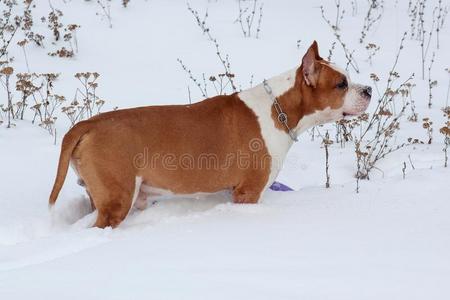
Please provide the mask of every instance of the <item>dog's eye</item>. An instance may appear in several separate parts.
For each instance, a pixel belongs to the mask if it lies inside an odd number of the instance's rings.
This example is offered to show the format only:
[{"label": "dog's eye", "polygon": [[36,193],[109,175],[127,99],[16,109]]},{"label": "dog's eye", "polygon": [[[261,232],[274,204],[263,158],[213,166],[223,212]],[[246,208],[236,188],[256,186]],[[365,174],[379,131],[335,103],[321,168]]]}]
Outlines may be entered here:
[{"label": "dog's eye", "polygon": [[346,79],[343,80],[339,83],[336,85],[336,88],[340,89],[344,89],[348,87],[348,84]]}]

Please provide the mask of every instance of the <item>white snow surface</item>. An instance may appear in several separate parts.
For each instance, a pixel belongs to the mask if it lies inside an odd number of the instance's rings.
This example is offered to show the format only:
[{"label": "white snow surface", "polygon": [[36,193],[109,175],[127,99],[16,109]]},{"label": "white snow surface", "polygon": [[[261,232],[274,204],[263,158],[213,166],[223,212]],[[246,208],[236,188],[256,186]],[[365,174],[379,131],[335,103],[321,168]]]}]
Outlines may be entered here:
[{"label": "white snow surface", "polygon": [[[10,129],[0,124],[0,299],[356,299],[450,299],[450,170],[443,167],[443,140],[438,130],[444,120],[440,110],[445,104],[449,76],[443,69],[450,66],[450,31],[447,25],[441,33],[441,47],[436,53],[433,76],[440,83],[434,90],[433,108],[427,108],[427,81],[420,78],[420,48],[418,42],[406,39],[398,70],[404,80],[413,72],[417,74],[414,94],[419,118],[430,117],[435,125],[433,144],[401,149],[382,160],[371,174],[371,180],[360,182],[360,193],[356,193],[354,148],[350,144],[343,148],[335,144],[330,147],[331,188],[325,189],[324,152],[318,137],[312,142],[309,133],[304,133],[290,151],[278,180],[295,188],[295,192],[267,192],[258,205],[234,205],[228,191],[201,198],[149,198],[150,206],[144,211],[133,210],[125,221],[116,229],[87,228],[96,215],[89,211],[89,203],[73,172],[69,172],[55,208],[49,213],[47,206],[48,196],[53,183],[62,135],[70,127],[62,114],[58,121],[56,142],[46,131],[31,123],[31,116]],[[46,56],[51,46],[48,42],[45,49],[30,46],[27,53],[30,69],[35,72],[61,72],[61,78],[54,87],[62,94],[73,95],[77,83],[73,76],[75,72],[96,71],[101,74],[98,93],[109,102],[107,108],[188,102],[187,85],[195,102],[201,100],[201,95],[175,60],[180,57],[196,75],[222,73],[214,48],[197,26],[184,1],[153,0],[149,1],[131,0],[128,9],[112,2],[112,29],[97,13],[99,8],[94,1],[52,1],[52,5],[62,10],[67,23],[82,24],[78,33],[79,51],[75,59],[60,59]],[[238,13],[237,1],[190,0],[190,5],[202,14],[207,8],[209,15],[207,21],[223,52],[230,55],[232,67],[242,88],[248,88],[252,73],[255,83],[295,67],[312,41],[317,39],[322,56],[327,57],[334,36],[321,18],[319,6],[323,4],[330,18],[334,17],[334,1],[265,0],[260,39],[242,37],[239,25],[233,23]],[[342,36],[356,52],[361,73],[350,72],[353,81],[371,85],[369,74],[374,72],[380,77],[382,86],[393,63],[402,34],[409,29],[406,0],[386,1],[383,17],[366,39],[382,46],[372,65],[364,61],[367,56],[358,42],[364,16],[367,10],[367,1],[359,1],[358,16],[351,16],[350,0],[342,24]],[[405,117],[398,139],[399,143],[411,136],[426,140],[426,133],[421,124],[408,122]],[[16,71],[27,71],[22,53],[14,53]],[[345,57],[337,44],[333,59],[338,65],[345,66]],[[36,12],[48,14],[48,1],[38,1]],[[407,165],[404,179],[402,171],[404,161]],[[372,112],[377,103],[372,103],[368,110]],[[300,49],[295,44],[301,38]]]}]

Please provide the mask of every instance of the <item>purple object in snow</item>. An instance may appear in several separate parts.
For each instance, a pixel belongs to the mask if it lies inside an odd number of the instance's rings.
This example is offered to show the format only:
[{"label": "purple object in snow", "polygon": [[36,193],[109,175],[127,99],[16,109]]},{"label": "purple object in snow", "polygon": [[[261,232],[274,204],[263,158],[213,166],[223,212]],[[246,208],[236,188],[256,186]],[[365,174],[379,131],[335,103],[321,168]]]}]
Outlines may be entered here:
[{"label": "purple object in snow", "polygon": [[284,192],[289,191],[293,191],[293,189],[279,182],[275,181],[270,187],[271,190],[276,191],[280,191]]}]

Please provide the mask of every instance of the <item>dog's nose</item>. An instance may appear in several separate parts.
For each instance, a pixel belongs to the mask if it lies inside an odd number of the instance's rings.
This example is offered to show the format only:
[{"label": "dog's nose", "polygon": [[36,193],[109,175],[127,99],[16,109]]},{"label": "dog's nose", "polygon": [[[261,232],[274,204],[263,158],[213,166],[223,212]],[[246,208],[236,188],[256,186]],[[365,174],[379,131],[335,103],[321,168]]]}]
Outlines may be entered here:
[{"label": "dog's nose", "polygon": [[366,97],[370,99],[372,95],[372,87],[368,86],[367,86],[362,90],[362,94]]}]

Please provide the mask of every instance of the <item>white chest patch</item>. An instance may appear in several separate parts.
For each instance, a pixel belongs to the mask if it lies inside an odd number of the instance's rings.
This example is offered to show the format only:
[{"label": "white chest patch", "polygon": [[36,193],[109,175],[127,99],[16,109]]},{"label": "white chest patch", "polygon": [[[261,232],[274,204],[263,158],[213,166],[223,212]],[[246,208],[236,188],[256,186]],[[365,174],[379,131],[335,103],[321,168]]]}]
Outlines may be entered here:
[{"label": "white chest patch", "polygon": [[[261,83],[253,88],[243,91],[238,94],[239,98],[256,114],[261,130],[262,137],[269,153],[272,159],[270,174],[269,179],[264,190],[266,190],[270,184],[272,184],[281,169],[287,153],[293,142],[289,135],[285,132],[275,127],[274,121],[271,116],[271,113],[273,102]],[[267,80],[268,83],[272,90],[274,96],[277,97],[283,94],[295,85],[296,68],[280,75]]]}]

